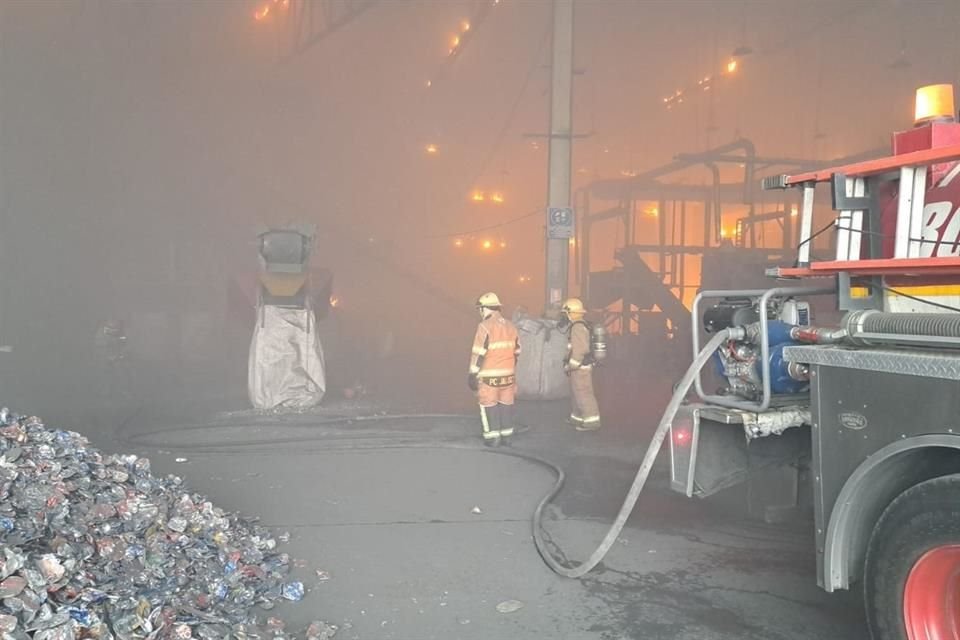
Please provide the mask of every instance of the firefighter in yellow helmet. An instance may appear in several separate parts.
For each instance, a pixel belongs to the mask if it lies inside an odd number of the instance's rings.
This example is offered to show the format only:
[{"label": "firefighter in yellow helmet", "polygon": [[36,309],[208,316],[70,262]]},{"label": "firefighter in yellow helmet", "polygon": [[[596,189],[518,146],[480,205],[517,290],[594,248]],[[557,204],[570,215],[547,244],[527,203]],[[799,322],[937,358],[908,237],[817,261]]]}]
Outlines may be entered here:
[{"label": "firefighter in yellow helmet", "polygon": [[474,338],[469,365],[468,384],[477,394],[480,409],[483,439],[487,446],[496,446],[514,434],[514,405],[516,393],[516,364],[520,351],[519,337],[516,327],[501,314],[502,304],[495,293],[485,293],[475,302],[481,319]]},{"label": "firefighter in yellow helmet", "polygon": [[593,374],[594,361],[591,348],[591,327],[584,319],[585,311],[582,301],[576,298],[571,298],[565,301],[561,309],[564,317],[562,324],[569,326],[568,354],[564,362],[565,370],[569,376],[573,400],[570,422],[580,431],[591,431],[599,429],[601,425],[599,410],[593,387]]}]

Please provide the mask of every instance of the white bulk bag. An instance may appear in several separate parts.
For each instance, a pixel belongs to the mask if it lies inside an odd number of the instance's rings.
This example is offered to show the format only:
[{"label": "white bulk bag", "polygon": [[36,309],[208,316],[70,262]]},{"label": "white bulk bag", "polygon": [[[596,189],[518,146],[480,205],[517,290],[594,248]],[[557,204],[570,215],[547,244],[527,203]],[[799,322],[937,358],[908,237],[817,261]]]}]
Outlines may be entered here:
[{"label": "white bulk bag", "polygon": [[523,316],[515,318],[521,346],[521,353],[517,366],[517,393],[519,398],[549,400],[569,397],[569,385],[567,377],[564,372],[563,363],[568,351],[568,338],[566,332],[558,329],[556,321]]},{"label": "white bulk bag", "polygon": [[258,322],[253,334],[249,353],[248,374],[248,392],[251,403],[256,409],[307,408],[318,405],[324,396],[326,387],[324,354],[317,330],[317,324],[312,309],[295,309],[264,305],[258,311]]}]

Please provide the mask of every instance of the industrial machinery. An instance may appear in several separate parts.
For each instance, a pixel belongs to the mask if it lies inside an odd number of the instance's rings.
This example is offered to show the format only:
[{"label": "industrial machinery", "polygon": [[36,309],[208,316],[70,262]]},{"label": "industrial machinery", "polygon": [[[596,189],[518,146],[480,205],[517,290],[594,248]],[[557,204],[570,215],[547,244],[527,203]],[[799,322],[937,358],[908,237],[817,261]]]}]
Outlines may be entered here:
[{"label": "industrial machinery", "polygon": [[[640,353],[649,353],[652,340],[689,335],[689,304],[700,288],[731,287],[764,287],[764,268],[782,263],[794,254],[799,227],[798,195],[788,191],[760,192],[757,180],[778,170],[798,172],[830,165],[814,160],[759,155],[751,140],[740,139],[703,152],[678,154],[667,164],[621,178],[597,180],[579,189],[574,197],[581,222],[575,247],[577,282],[590,309],[605,309],[605,323],[623,339],[632,335],[645,341]],[[600,267],[607,254],[598,250],[614,239],[614,268]],[[837,164],[879,155],[881,151],[838,160]],[[735,181],[721,180],[735,175]]]},{"label": "industrial machinery", "polygon": [[268,229],[258,235],[259,255],[261,264],[259,297],[261,305],[274,305],[292,308],[305,308],[307,304],[307,268],[312,241],[312,233],[306,230],[288,229]]},{"label": "industrial machinery", "polygon": [[[308,263],[314,235],[310,227],[269,228],[258,234],[258,248],[260,267],[257,303],[257,320],[250,346],[248,366],[248,392],[251,403],[256,409],[307,408],[319,404],[326,391],[325,361],[317,325],[317,317],[310,288]],[[329,305],[329,295],[321,304]]]},{"label": "industrial machinery", "polygon": [[[893,135],[893,154],[889,157],[764,180],[764,189],[798,189],[802,195],[797,263],[768,270],[769,276],[803,283],[767,289],[699,292],[692,309],[693,346],[700,362],[712,360],[715,366],[691,379],[697,398],[667,416],[672,488],[688,496],[706,497],[739,483],[747,483],[751,511],[769,520],[783,520],[798,503],[803,478],[811,481],[819,586],[830,592],[862,585],[870,630],[874,640],[927,640],[960,638],[960,377],[960,179],[960,124],[954,121],[952,87],[939,85],[918,90],[916,127]],[[844,315],[840,324],[820,326],[810,312],[810,301],[819,296],[833,296]],[[830,187],[830,221],[817,231],[814,224],[815,196],[820,183]],[[834,231],[832,259],[814,259],[812,248],[829,231]],[[702,350],[703,335],[717,336]]]}]

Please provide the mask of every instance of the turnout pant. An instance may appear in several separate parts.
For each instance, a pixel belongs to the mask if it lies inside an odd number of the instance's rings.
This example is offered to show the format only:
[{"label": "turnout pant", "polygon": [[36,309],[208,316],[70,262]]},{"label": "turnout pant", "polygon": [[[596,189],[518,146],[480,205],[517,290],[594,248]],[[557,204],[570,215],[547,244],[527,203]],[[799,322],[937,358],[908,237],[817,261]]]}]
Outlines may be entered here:
[{"label": "turnout pant", "polygon": [[516,383],[505,386],[493,386],[480,379],[478,390],[478,400],[480,407],[483,440],[495,440],[501,437],[511,437],[514,432],[514,406],[516,391]]},{"label": "turnout pant", "polygon": [[571,419],[579,429],[592,429],[600,426],[600,417],[598,404],[594,392],[592,376],[592,368],[580,368],[570,372],[570,382],[573,399],[571,415]]}]

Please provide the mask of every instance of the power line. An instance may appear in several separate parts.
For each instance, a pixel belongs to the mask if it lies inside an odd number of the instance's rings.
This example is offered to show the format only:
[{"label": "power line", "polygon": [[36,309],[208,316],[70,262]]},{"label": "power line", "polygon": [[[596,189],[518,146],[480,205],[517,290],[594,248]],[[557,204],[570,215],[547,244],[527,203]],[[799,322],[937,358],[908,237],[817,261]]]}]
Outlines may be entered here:
[{"label": "power line", "polygon": [[873,9],[877,6],[866,3],[861,3],[852,5],[833,14],[824,17],[810,25],[803,27],[771,46],[760,48],[757,52],[759,56],[776,55],[787,50],[794,49],[804,42],[808,36],[815,34],[822,30],[838,26],[849,27],[857,13],[865,13],[868,9]]},{"label": "power line", "polygon": [[[867,284],[868,288],[876,287],[893,294],[921,303],[951,311],[960,312],[960,308],[940,303],[927,300],[884,285]],[[797,247],[798,251],[805,244],[810,242],[833,226],[840,230],[847,230],[856,233],[877,236],[883,238],[887,238],[892,237],[888,234],[884,234],[867,230],[855,229],[841,226],[836,223],[840,220],[835,219],[802,242]],[[936,243],[941,241],[919,238],[910,238],[911,241],[915,241],[923,243]]]},{"label": "power line", "polygon": [[[476,184],[486,173],[491,163],[500,150],[504,139],[517,113],[520,104],[536,71],[539,67],[538,61],[545,46],[551,29],[546,28],[540,42],[533,55],[530,66],[514,101],[511,106],[503,123],[494,139],[493,145],[481,164],[478,172],[470,182],[470,185]],[[521,216],[493,225],[477,229],[446,234],[441,234],[426,236],[427,239],[447,238],[476,233],[502,227],[533,216],[541,211],[535,210]]]},{"label": "power line", "polygon": [[542,213],[542,209],[535,209],[522,215],[507,220],[500,223],[470,230],[467,230],[454,233],[424,236],[428,239],[450,238],[460,236],[465,236],[503,227],[529,218]]},{"label": "power line", "polygon": [[529,68],[517,95],[508,112],[503,124],[495,137],[493,145],[484,160],[477,175],[470,183],[473,184],[487,173],[490,164],[499,151],[507,132],[512,124],[523,97],[535,73],[539,67],[538,60],[546,44],[551,29],[546,28],[539,44],[535,51]]},{"label": "power line", "polygon": [[[342,7],[336,7],[331,0],[323,0],[322,11],[317,9],[314,3],[305,2],[297,16],[300,22],[293,27],[294,33],[293,55],[301,54],[357,19],[365,13],[379,4],[381,0],[344,0]],[[318,30],[314,30],[314,12],[321,13],[323,26]],[[310,31],[302,41],[300,39],[306,24]],[[338,13],[337,8],[343,9]]]},{"label": "power line", "polygon": [[[832,227],[834,227],[838,230],[869,236],[878,237],[882,239],[890,239],[896,237],[890,234],[874,231],[867,229],[859,229],[848,226],[844,226],[839,223],[843,219],[839,217],[832,220],[825,226],[797,245],[796,250],[799,251],[805,244],[810,243]],[[922,244],[951,244],[939,238],[918,238],[910,236],[907,241]]]}]

